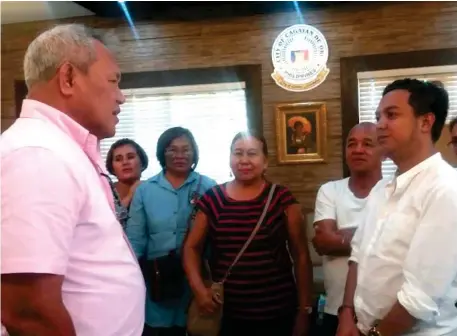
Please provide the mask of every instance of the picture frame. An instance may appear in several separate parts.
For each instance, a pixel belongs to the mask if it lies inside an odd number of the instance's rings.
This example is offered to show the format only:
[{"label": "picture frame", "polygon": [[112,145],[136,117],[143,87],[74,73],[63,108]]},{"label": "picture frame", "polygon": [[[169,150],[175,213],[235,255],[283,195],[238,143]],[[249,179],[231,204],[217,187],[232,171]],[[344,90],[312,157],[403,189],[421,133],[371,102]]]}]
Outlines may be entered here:
[{"label": "picture frame", "polygon": [[322,163],[326,162],[327,156],[327,117],[326,104],[323,102],[300,102],[298,103],[291,103],[277,104],[275,107],[276,131],[277,150],[278,164],[284,164],[317,163]]}]

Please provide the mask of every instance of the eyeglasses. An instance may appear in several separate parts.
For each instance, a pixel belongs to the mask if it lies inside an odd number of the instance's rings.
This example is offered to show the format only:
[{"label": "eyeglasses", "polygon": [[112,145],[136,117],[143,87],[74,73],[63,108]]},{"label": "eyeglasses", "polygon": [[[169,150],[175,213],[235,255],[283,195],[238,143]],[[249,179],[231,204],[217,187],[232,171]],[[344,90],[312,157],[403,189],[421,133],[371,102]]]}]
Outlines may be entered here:
[{"label": "eyeglasses", "polygon": [[194,152],[190,149],[179,150],[172,148],[165,150],[165,155],[175,157],[179,155],[186,157],[190,157],[193,153]]}]

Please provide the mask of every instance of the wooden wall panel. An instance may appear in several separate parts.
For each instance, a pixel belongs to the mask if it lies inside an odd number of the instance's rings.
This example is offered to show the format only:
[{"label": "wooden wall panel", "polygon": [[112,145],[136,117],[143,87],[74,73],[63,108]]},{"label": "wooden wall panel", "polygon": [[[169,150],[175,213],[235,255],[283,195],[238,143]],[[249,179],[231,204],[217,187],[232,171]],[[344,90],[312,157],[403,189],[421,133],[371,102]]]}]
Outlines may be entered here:
[{"label": "wooden wall panel", "polygon": [[[323,182],[342,177],[342,157],[340,85],[340,58],[345,57],[454,47],[457,40],[457,2],[372,3],[365,2],[331,10],[314,10],[301,13],[287,13],[226,20],[214,20],[180,23],[136,23],[140,39],[136,42],[129,27],[120,22],[95,18],[70,19],[62,22],[81,22],[108,32],[115,36],[115,50],[123,72],[133,72],[255,64],[262,65],[263,127],[271,153],[271,167],[267,173],[270,178],[291,188],[306,210],[312,210],[317,189]],[[270,53],[273,41],[283,28],[300,22],[304,22],[313,25],[322,31],[327,38],[330,50],[329,67],[331,71],[325,82],[314,90],[304,93],[290,93],[276,86],[270,76],[273,70]],[[324,101],[328,104],[328,132],[329,158],[326,164],[278,166],[275,159],[276,151],[274,121],[274,105],[279,102]],[[22,78],[22,59],[28,44],[38,33],[57,22],[20,23],[1,26],[2,70],[1,82],[2,132],[15,118],[14,80]]]}]

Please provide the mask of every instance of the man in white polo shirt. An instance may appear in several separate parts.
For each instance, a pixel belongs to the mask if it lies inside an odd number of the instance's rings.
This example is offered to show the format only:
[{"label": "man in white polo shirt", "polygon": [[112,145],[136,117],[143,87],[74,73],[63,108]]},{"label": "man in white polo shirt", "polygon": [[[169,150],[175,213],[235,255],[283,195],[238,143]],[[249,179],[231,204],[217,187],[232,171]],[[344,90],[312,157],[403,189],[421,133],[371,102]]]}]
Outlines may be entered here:
[{"label": "man in white polo shirt", "polygon": [[120,106],[125,100],[119,88],[120,71],[110,51],[85,27],[78,25],[59,25],[41,34],[29,46],[24,59],[24,73],[29,92],[23,103],[20,117],[1,137],[1,240],[1,316],[3,324],[11,335],[56,336],[141,336],[144,322],[145,286],[139,266],[115,214],[112,193],[104,172],[99,150],[99,140],[114,135]]},{"label": "man in white polo shirt", "polygon": [[315,249],[323,258],[324,283],[326,291],[326,303],[323,322],[318,331],[319,336],[335,336],[338,325],[338,310],[342,303],[348,267],[348,261],[351,251],[350,245],[353,234],[359,223],[368,196],[373,188],[382,177],[381,168],[381,152],[378,144],[375,123],[360,123],[351,130],[346,140],[346,160],[350,173],[350,177],[343,179],[329,182],[321,186],[316,197],[314,222],[315,228],[315,235],[313,242]]},{"label": "man in white polo shirt", "polygon": [[435,149],[434,145],[440,137],[448,113],[449,101],[447,92],[438,85],[413,79],[396,80],[386,87],[377,111],[378,121],[378,139],[386,154],[398,167],[397,174],[379,188],[373,191],[367,203],[364,220],[354,236],[344,299],[339,315],[340,321],[338,336],[349,336],[361,334],[372,336],[449,336],[457,335],[457,177],[457,171],[448,164]]}]

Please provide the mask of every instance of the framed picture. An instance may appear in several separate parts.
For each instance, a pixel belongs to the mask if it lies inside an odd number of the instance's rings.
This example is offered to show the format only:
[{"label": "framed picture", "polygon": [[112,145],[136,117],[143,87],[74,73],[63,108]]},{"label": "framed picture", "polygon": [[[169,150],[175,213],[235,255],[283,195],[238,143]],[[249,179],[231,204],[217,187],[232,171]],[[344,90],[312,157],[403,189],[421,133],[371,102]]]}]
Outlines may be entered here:
[{"label": "framed picture", "polygon": [[305,163],[320,163],[325,162],[327,153],[327,120],[325,103],[321,102],[310,102],[308,103],[302,103],[280,104],[276,105],[276,134],[278,158],[278,162],[282,164]]}]

